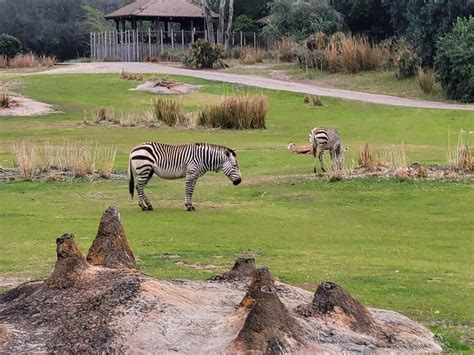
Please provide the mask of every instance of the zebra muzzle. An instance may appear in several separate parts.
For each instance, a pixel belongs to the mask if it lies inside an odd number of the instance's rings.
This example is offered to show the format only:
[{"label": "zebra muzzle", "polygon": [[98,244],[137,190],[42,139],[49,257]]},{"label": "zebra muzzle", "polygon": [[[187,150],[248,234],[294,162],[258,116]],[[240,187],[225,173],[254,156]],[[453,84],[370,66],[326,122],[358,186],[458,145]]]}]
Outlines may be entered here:
[{"label": "zebra muzzle", "polygon": [[240,178],[238,179],[233,181],[233,185],[239,185],[241,183],[242,179]]}]

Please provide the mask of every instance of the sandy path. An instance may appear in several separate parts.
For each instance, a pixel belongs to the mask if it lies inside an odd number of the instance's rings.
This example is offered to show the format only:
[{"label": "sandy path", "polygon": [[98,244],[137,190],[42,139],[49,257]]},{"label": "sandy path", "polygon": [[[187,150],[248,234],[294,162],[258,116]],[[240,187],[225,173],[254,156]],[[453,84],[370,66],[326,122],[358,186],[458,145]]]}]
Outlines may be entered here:
[{"label": "sandy path", "polygon": [[255,86],[263,88],[318,95],[365,102],[370,103],[398,106],[422,108],[442,109],[461,110],[469,110],[474,111],[474,104],[454,104],[422,100],[402,98],[386,95],[382,95],[330,88],[293,82],[255,76],[224,73],[216,71],[208,71],[194,70],[172,67],[160,64],[150,63],[126,62],[116,62],[108,63],[98,62],[96,63],[85,63],[72,65],[63,67],[44,72],[42,74],[98,73],[118,73],[123,70],[131,72],[164,74],[173,75],[180,75],[230,83]]}]

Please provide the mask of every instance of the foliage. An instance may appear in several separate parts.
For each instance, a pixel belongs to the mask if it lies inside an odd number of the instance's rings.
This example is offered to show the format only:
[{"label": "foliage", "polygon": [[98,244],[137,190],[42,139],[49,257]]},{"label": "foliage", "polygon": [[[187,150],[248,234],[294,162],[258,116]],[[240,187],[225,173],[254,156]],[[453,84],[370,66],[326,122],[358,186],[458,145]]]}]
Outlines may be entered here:
[{"label": "foliage", "polygon": [[257,63],[262,63],[263,59],[264,53],[262,49],[249,47],[245,47],[244,49],[243,47],[242,53],[240,57],[240,63],[245,65],[249,65]]},{"label": "foliage", "polygon": [[21,42],[25,51],[30,51],[40,55],[53,55],[62,60],[85,56],[89,50],[89,31],[94,30],[94,27],[90,28],[91,22],[87,20],[87,13],[84,7],[88,5],[101,11],[108,12],[116,9],[122,5],[122,0],[79,0],[75,1],[65,0],[24,0],[20,1],[14,0],[6,0],[0,3],[0,33],[8,33],[18,38]]},{"label": "foliage", "polygon": [[346,24],[352,33],[357,34],[363,34],[373,40],[376,39],[382,39],[392,35],[393,31],[392,27],[388,25],[390,22],[390,13],[387,7],[384,0],[337,0],[332,2],[336,11],[340,12],[344,17]]},{"label": "foliage", "polygon": [[195,43],[191,44],[189,49],[187,53],[184,57],[183,61],[185,65],[192,68],[207,69],[218,69],[226,66],[222,60],[224,55],[223,48],[217,45],[210,44],[209,42],[203,39],[198,39]]},{"label": "foliage", "polygon": [[154,109],[155,115],[158,121],[164,122],[167,126],[175,126],[181,120],[181,116],[185,114],[183,109],[179,103],[172,99],[168,99],[157,97],[153,102]]},{"label": "foliage", "polygon": [[266,15],[268,10],[267,6],[268,0],[236,0],[234,6],[234,12],[235,16],[239,17],[241,15],[245,15],[255,20],[256,20]]},{"label": "foliage", "polygon": [[16,56],[16,55],[20,54],[21,50],[21,42],[16,37],[6,34],[0,34],[0,56],[6,56],[7,58],[11,58]]},{"label": "foliage", "polygon": [[474,14],[474,3],[470,1],[462,0],[430,1],[418,0],[411,0],[407,2],[404,15],[406,19],[398,21],[406,22],[406,28],[403,34],[414,47],[423,64],[431,66],[433,63],[436,51],[436,44],[437,40],[450,30],[457,17],[467,17],[471,14]]},{"label": "foliage", "polygon": [[298,41],[302,40],[315,33],[320,32],[330,34],[342,30],[345,26],[341,15],[331,7],[320,4],[316,2],[309,3],[303,2],[294,3],[289,0],[275,0],[272,4],[270,10],[272,17],[270,21],[264,28],[264,32],[272,41],[276,41],[284,37],[290,37],[294,38]]},{"label": "foliage", "polygon": [[104,19],[105,13],[103,10],[92,6],[88,4],[81,6],[85,13],[85,18],[82,22],[89,31],[97,32],[114,31],[116,28]]},{"label": "foliage", "polygon": [[268,107],[267,98],[262,95],[250,95],[252,96],[234,97],[223,97],[220,103],[204,107],[199,115],[199,121],[202,126],[209,127],[227,129],[260,129],[265,128],[265,123]]},{"label": "foliage", "polygon": [[234,31],[237,32],[254,32],[258,29],[254,20],[250,17],[246,15],[241,15],[236,18],[234,25]]},{"label": "foliage", "polygon": [[437,73],[440,79],[441,84],[448,97],[454,99],[466,102],[474,102],[474,17],[470,17],[469,20],[465,19],[458,19],[451,31],[439,40],[435,64]]}]

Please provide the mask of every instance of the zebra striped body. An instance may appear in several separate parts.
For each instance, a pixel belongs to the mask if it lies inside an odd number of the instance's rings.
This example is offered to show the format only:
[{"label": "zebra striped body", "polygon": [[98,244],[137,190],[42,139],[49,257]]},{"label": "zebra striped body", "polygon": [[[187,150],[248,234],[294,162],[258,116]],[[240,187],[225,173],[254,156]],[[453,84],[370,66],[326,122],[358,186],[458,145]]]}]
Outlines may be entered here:
[{"label": "zebra striped body", "polygon": [[[314,159],[314,173],[316,173],[316,155],[318,155],[322,171],[325,172],[326,170],[324,169],[323,160],[324,151],[328,150],[330,154],[331,161],[336,160],[336,165],[338,169],[341,169],[342,164],[343,154],[339,135],[337,131],[331,128],[322,128],[318,127],[311,130],[309,136],[309,140],[312,146],[312,152]],[[319,154],[317,151],[319,148]]]},{"label": "zebra striped body", "polygon": [[134,171],[136,172],[137,180],[136,188],[138,195],[138,203],[142,210],[152,210],[153,208],[149,200],[144,192],[144,188],[154,174],[165,179],[173,179],[186,178],[185,205],[189,212],[196,210],[192,204],[192,196],[197,179],[208,171],[213,171],[217,172],[222,171],[232,181],[234,185],[238,185],[241,181],[240,171],[236,157],[236,153],[231,149],[213,144],[199,143],[183,145],[170,145],[153,142],[148,142],[132,149],[129,158],[129,191],[133,198],[134,184]]}]

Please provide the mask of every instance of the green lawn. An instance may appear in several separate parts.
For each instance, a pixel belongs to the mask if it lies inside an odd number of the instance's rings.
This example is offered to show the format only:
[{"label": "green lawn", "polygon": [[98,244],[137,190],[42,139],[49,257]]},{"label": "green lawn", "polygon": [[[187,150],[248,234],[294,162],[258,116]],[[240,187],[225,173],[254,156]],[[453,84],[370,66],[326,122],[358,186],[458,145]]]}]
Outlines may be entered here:
[{"label": "green lawn", "polygon": [[[0,165],[11,166],[10,145],[21,139],[32,141],[90,140],[118,147],[117,169],[126,169],[129,148],[147,140],[175,143],[206,141],[236,148],[243,175],[243,183],[235,188],[222,174],[208,174],[198,182],[194,198],[197,213],[186,213],[184,207],[184,181],[152,180],[147,189],[156,210],[144,214],[129,197],[126,181],[67,183],[13,182],[0,185],[0,271],[2,277],[42,278],[50,274],[55,260],[55,238],[66,232],[74,232],[81,248],[85,253],[96,233],[100,214],[110,204],[118,205],[133,250],[143,271],[158,278],[183,278],[200,279],[228,269],[238,255],[255,255],[259,265],[269,266],[276,279],[313,290],[317,281],[329,279],[341,284],[367,305],[396,310],[431,327],[451,350],[469,350],[474,338],[473,282],[474,183],[411,181],[400,183],[394,180],[358,180],[329,183],[312,177],[312,159],[308,156],[293,156],[286,149],[287,143],[307,144],[309,130],[316,125],[335,127],[340,131],[344,144],[349,147],[345,164],[350,165],[366,141],[383,154],[406,140],[408,161],[446,163],[448,130],[454,143],[460,129],[473,130],[474,114],[470,112],[400,108],[324,98],[324,108],[316,108],[303,104],[302,95],[284,92],[256,89],[186,78],[178,80],[206,85],[199,92],[179,98],[188,110],[194,110],[203,104],[215,102],[224,94],[264,93],[269,99],[268,129],[260,131],[182,130],[171,128],[146,129],[80,125],[83,117],[98,107],[113,107],[116,112],[148,109],[154,95],[126,90],[137,84],[119,80],[118,75],[70,75],[58,76],[36,75],[23,77],[21,92],[33,98],[54,104],[65,113],[35,118],[0,118]],[[178,260],[170,260],[159,256],[166,253],[181,255]],[[177,261],[200,268],[176,265]],[[474,135],[468,137],[472,146]]]}]

